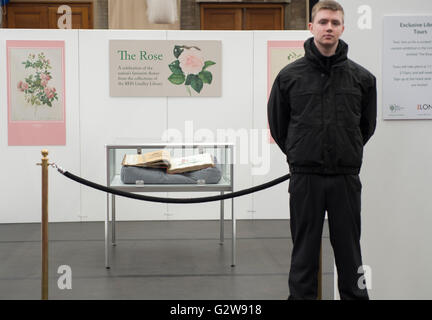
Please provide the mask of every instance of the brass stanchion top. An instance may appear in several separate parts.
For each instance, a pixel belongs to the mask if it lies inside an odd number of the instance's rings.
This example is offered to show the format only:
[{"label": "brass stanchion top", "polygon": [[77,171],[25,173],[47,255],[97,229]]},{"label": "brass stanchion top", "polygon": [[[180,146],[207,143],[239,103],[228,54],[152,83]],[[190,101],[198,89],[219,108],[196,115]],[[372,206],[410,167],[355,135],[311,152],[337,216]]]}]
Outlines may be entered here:
[{"label": "brass stanchion top", "polygon": [[41,153],[45,159],[47,157],[49,153],[47,149],[43,149],[41,152]]}]

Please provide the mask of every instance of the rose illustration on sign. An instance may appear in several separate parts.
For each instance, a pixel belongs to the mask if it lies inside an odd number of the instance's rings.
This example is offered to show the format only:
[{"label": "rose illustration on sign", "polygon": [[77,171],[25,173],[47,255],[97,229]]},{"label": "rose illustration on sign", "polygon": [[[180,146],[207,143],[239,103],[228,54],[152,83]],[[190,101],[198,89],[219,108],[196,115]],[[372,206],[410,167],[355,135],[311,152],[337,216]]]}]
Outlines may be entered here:
[{"label": "rose illustration on sign", "polygon": [[301,54],[294,51],[293,51],[289,52],[289,53],[287,57],[288,63],[292,62],[302,57],[303,57],[304,54]]},{"label": "rose illustration on sign", "polygon": [[209,67],[217,63],[209,60],[205,61],[201,53],[201,49],[195,46],[184,46],[175,45],[173,51],[176,60],[169,64],[169,67],[172,73],[168,79],[170,82],[176,85],[180,85],[184,83],[190,95],[191,93],[189,86],[193,88],[199,94],[203,88],[204,84],[211,84],[212,80],[212,73],[206,70]]},{"label": "rose illustration on sign", "polygon": [[49,87],[48,83],[52,78],[50,71],[52,68],[50,64],[50,60],[45,57],[44,53],[39,53],[36,60],[36,54],[29,54],[28,59],[24,62],[21,63],[25,65],[25,69],[33,69],[34,73],[30,75],[22,81],[18,81],[17,88],[19,91],[24,93],[26,102],[34,106],[38,106],[45,105],[51,107],[54,100],[58,100],[58,95],[55,87]]}]

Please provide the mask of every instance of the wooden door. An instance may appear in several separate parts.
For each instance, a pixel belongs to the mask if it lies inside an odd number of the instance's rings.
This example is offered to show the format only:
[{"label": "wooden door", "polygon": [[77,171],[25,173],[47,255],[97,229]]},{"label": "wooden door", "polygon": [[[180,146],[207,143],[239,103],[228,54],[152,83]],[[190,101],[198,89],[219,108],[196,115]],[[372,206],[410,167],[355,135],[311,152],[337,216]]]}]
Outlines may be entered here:
[{"label": "wooden door", "polygon": [[242,8],[210,8],[212,7],[204,9],[206,10],[201,10],[201,30],[242,30]]},{"label": "wooden door", "polygon": [[244,15],[244,30],[282,30],[284,29],[282,13],[280,8],[246,8]]},{"label": "wooden door", "polygon": [[3,25],[7,28],[17,28],[40,29],[38,28],[54,29],[58,29],[58,20],[62,14],[58,14],[57,11],[60,6],[64,4],[70,6],[72,11],[72,29],[93,29],[93,3],[84,1],[80,2],[53,2],[35,1],[33,2],[11,2],[7,4],[5,20]]},{"label": "wooden door", "polygon": [[28,6],[22,5],[12,6],[8,3],[7,11],[7,15],[6,28],[26,28],[31,29],[48,28],[48,19],[47,12],[46,8],[38,6]]},{"label": "wooden door", "polygon": [[284,30],[284,4],[262,4],[240,3],[203,3],[200,5],[201,19],[201,29],[204,30]]}]

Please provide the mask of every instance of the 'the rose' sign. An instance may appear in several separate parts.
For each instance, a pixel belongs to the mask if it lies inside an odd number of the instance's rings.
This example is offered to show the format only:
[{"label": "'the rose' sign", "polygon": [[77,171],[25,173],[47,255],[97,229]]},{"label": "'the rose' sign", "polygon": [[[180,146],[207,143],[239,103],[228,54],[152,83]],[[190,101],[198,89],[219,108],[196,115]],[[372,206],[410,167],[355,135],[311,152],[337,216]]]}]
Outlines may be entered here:
[{"label": "'the rose' sign", "polygon": [[143,40],[110,40],[110,96],[114,97],[127,96],[188,96],[192,97],[207,96],[221,96],[221,41],[191,41],[155,40],[151,41]]}]

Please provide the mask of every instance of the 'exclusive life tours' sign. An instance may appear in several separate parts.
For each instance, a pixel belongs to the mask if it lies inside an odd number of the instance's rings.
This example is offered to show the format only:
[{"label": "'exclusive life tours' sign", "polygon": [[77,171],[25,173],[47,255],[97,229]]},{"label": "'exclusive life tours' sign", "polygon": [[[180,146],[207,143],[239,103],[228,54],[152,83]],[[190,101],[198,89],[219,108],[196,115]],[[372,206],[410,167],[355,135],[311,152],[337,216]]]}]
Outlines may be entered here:
[{"label": "'exclusive life tours' sign", "polygon": [[383,119],[432,119],[432,16],[384,16],[383,56]]},{"label": "'exclusive life tours' sign", "polygon": [[200,96],[213,97],[221,96],[221,41],[205,40],[201,41],[177,40],[110,40],[110,97],[177,96],[196,97]]}]

